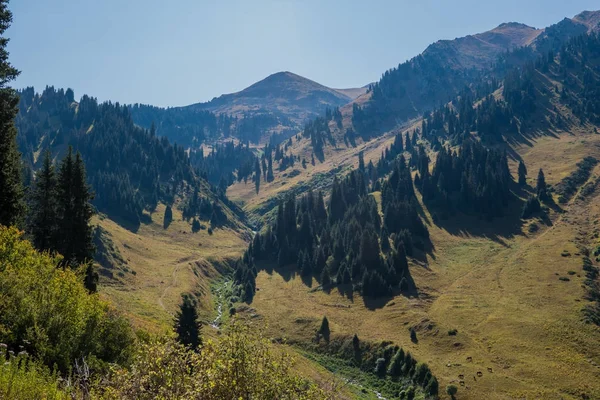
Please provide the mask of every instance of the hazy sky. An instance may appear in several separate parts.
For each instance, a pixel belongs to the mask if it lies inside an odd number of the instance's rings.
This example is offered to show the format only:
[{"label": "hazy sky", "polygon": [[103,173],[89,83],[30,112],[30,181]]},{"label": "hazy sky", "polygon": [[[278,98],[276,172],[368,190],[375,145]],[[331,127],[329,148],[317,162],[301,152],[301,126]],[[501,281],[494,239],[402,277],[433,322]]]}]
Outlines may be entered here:
[{"label": "hazy sky", "polygon": [[74,88],[77,99],[85,93],[99,98],[127,103],[139,102],[163,106],[183,105],[208,100],[221,94],[238,91],[274,72],[288,70],[331,87],[340,88],[361,86],[378,79],[384,71],[418,54],[429,44],[439,39],[449,39],[488,30],[503,22],[515,21],[541,28],[585,10],[600,9],[599,0],[503,0],[494,2],[478,0],[371,0],[234,1],[170,0],[13,0],[10,5],[14,15],[13,26],[8,30],[10,59],[22,72],[15,87],[34,86],[40,91],[47,85]]}]

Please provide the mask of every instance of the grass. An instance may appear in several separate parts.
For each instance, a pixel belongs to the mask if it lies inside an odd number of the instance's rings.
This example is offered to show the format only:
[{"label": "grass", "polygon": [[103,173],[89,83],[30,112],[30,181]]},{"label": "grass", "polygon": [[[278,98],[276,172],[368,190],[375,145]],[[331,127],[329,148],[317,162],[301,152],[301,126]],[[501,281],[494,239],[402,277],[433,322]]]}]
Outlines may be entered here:
[{"label": "grass", "polygon": [[[534,221],[538,229],[529,229],[530,222],[519,223],[518,213],[489,223],[475,218],[457,217],[444,222],[443,227],[428,225],[435,250],[424,262],[411,262],[411,271],[421,292],[418,298],[397,297],[377,308],[367,307],[358,294],[351,300],[334,291],[328,295],[319,290],[317,281],[308,287],[289,270],[271,274],[260,272],[257,279],[258,290],[251,306],[259,317],[265,321],[272,336],[300,342],[310,342],[323,316],[327,316],[333,334],[352,335],[375,341],[390,340],[413,353],[418,360],[427,363],[440,381],[440,389],[452,383],[459,387],[458,398],[465,399],[542,398],[547,399],[576,399],[585,394],[592,398],[600,397],[599,370],[590,360],[600,364],[600,331],[593,325],[583,323],[581,310],[584,299],[583,279],[569,272],[582,270],[578,247],[587,242],[600,243],[591,237],[596,222],[600,220],[600,198],[593,194],[583,202],[575,196],[571,202],[549,212],[550,221]],[[534,187],[538,169],[543,168],[548,182],[554,185],[574,171],[577,163],[586,156],[600,157],[600,139],[583,128],[570,135],[540,136],[515,145],[516,154],[524,160],[529,170],[529,185]],[[408,327],[414,327],[419,339],[418,343],[411,343]],[[511,173],[516,176],[517,160],[510,160]],[[569,277],[570,282],[561,282],[554,273]],[[563,249],[573,256],[561,257]],[[460,332],[455,336],[447,334],[453,330]]]},{"label": "grass", "polygon": [[134,233],[106,218],[95,218],[94,222],[110,233],[113,244],[127,263],[129,273],[117,281],[105,277],[101,278],[100,293],[107,297],[129,316],[136,326],[154,330],[170,329],[173,316],[180,301],[181,294],[185,292],[194,293],[198,298],[201,310],[201,317],[206,322],[211,321],[214,307],[210,289],[210,281],[220,276],[218,268],[237,258],[247,245],[245,231],[235,231],[229,228],[216,229],[211,236],[205,229],[192,234],[190,223],[182,221],[180,211],[173,207],[173,221],[167,230],[163,229],[163,222],[165,207],[161,203],[151,217],[152,223],[141,225],[138,231]]},{"label": "grass", "polygon": [[[448,385],[457,385],[459,399],[545,398],[552,399],[600,398],[599,369],[594,364],[600,364],[600,331],[592,324],[584,323],[581,310],[586,306],[583,284],[579,245],[594,248],[600,244],[597,223],[600,219],[600,198],[592,191],[584,196],[574,195],[570,202],[549,211],[549,219],[518,223],[519,211],[490,223],[474,218],[452,217],[441,226],[429,225],[434,250],[425,261],[412,262],[410,267],[420,292],[419,298],[397,297],[375,307],[367,307],[359,294],[351,300],[334,290],[329,295],[320,291],[315,281],[309,288],[288,271],[270,274],[261,271],[257,278],[258,291],[248,313],[251,321],[267,330],[269,336],[285,341],[309,343],[324,316],[328,317],[333,335],[357,335],[362,339],[376,341],[390,340],[410,351],[419,361],[426,362],[439,380],[441,391]],[[193,291],[199,294],[204,321],[212,321],[215,306],[209,282],[220,275],[210,261],[225,262],[240,255],[246,245],[240,233],[230,230],[217,231],[211,237],[204,230],[192,236],[189,224],[180,221],[179,211],[174,209],[174,222],[166,232],[162,229],[162,204],[147,225],[134,234],[107,220],[99,221],[112,235],[112,239],[135,274],[126,274],[124,283],[105,285],[100,290],[141,325],[168,327],[182,292]],[[576,170],[576,164],[587,156],[600,157],[600,137],[592,134],[590,127],[582,126],[569,133],[553,132],[528,137],[511,144],[510,170],[515,178],[519,158],[523,159],[529,171],[526,190],[518,195],[523,198],[532,191],[539,168],[543,168],[548,182],[555,185]],[[394,138],[392,133],[352,148],[327,149],[325,162],[310,166],[310,149],[306,139],[294,140],[291,152],[309,160],[308,169],[297,168],[301,174],[289,178],[289,171],[275,171],[275,182],[261,184],[261,192],[256,196],[253,184],[236,183],[228,189],[228,195],[250,213],[263,207],[270,199],[295,187],[309,187],[335,168],[341,173],[358,162],[358,152],[364,150],[366,162],[377,159]],[[298,367],[309,376],[325,382],[333,377],[326,367],[335,361],[301,355]],[[361,398],[363,390],[344,385],[347,398]],[[410,342],[409,327],[417,331],[418,343]],[[597,165],[590,176],[599,176],[600,170]],[[555,274],[568,278],[570,282],[561,282]],[[563,249],[572,257],[561,257]]]}]

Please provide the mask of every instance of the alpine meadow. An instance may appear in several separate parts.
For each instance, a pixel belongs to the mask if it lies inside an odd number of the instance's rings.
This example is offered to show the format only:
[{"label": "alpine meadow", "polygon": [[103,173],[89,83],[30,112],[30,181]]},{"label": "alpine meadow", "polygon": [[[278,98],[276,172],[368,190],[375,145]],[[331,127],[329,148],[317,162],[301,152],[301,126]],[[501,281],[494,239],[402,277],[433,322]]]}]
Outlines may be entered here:
[{"label": "alpine meadow", "polygon": [[[422,4],[382,2],[369,22],[356,2],[193,2],[149,4],[131,0],[132,13],[116,2],[52,0],[47,4],[0,2],[0,399],[347,400],[519,399],[600,400],[600,11],[583,11],[542,28],[494,19],[505,15],[538,21],[580,6],[551,0],[546,7],[505,7],[495,16],[493,5],[479,5],[470,16],[466,2],[457,1],[455,12],[439,16]],[[402,56],[426,35],[452,36],[443,29],[461,12],[462,30],[492,21],[492,30],[433,42],[420,53]],[[219,86],[223,92],[252,76],[267,76],[239,91],[181,106]],[[277,72],[282,64],[338,82],[363,82],[336,89],[288,71]],[[399,64],[364,74],[381,63],[374,55],[381,45]],[[388,26],[386,14],[407,11],[396,26]],[[409,35],[395,35],[402,26],[428,26]],[[326,17],[329,27],[320,26],[333,4],[346,8]],[[95,88],[102,93],[76,93],[75,88]],[[447,3],[434,1],[435,9],[449,10]],[[160,53],[171,47],[180,57]]]}]

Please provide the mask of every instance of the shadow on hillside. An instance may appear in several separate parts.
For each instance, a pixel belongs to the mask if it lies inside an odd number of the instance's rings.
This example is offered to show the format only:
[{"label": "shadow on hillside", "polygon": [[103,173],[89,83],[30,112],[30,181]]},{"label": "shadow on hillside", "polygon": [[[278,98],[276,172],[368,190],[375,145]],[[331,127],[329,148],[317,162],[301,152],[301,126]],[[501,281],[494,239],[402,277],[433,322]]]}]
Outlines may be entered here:
[{"label": "shadow on hillside", "polygon": [[395,290],[393,294],[389,295],[382,296],[376,297],[367,296],[363,297],[363,302],[366,308],[372,311],[383,308],[389,304],[391,300],[392,300],[396,297],[402,296],[408,298],[415,298],[419,296],[418,288],[417,290],[416,286],[413,290],[402,292],[399,290]]},{"label": "shadow on hillside", "polygon": [[[524,202],[521,198],[513,195],[508,205],[503,209],[503,215],[492,218],[489,218],[484,216],[468,215],[461,212],[457,212],[446,218],[436,218],[433,223],[440,228],[455,236],[462,236],[487,238],[508,248],[506,240],[518,235],[522,235],[522,224],[521,213]],[[526,196],[526,191],[516,192],[517,196],[520,193]]]},{"label": "shadow on hillside", "polygon": [[133,233],[137,233],[142,223],[147,224],[152,223],[152,220],[150,216],[146,214],[142,215],[139,222],[133,222],[125,219],[117,215],[108,214],[107,216],[113,221],[125,229]]},{"label": "shadow on hillside", "polygon": [[[260,270],[265,272],[270,275],[277,273],[287,282],[299,277],[304,285],[312,292],[321,290],[326,294],[330,295],[334,289],[338,289],[339,294],[353,302],[355,290],[352,284],[346,284],[338,285],[334,282],[324,286],[322,286],[317,277],[311,276],[302,276],[295,271],[293,266],[289,265],[282,267],[277,266],[275,263],[270,262],[262,264]],[[400,296],[411,298],[419,296],[418,288],[415,287],[413,290],[401,292],[398,288],[393,294],[379,297],[373,297],[367,296],[363,298],[364,306],[370,310],[380,309],[384,307],[394,298]],[[313,288],[313,277],[318,284]]]}]

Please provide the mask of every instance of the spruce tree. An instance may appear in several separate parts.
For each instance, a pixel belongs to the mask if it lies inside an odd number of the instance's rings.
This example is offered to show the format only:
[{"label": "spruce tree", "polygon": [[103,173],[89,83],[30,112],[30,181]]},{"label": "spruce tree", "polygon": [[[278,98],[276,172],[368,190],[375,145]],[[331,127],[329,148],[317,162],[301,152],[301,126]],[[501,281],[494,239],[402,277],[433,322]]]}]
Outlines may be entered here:
[{"label": "spruce tree", "polygon": [[0,225],[17,225],[22,223],[25,211],[25,207],[23,199],[24,194],[21,176],[21,158],[16,141],[17,133],[14,120],[18,112],[17,106],[19,101],[16,91],[7,85],[13,80],[19,75],[19,71],[12,66],[8,60],[8,53],[6,47],[9,39],[3,36],[5,32],[9,27],[12,21],[12,14],[8,9],[8,1],[0,0]]},{"label": "spruce tree", "polygon": [[518,171],[518,181],[519,185],[523,186],[526,185],[526,180],[527,170],[525,165],[522,160],[519,162]]},{"label": "spruce tree", "polygon": [[201,337],[201,325],[198,319],[198,316],[196,308],[196,301],[188,295],[183,294],[182,297],[182,302],[175,318],[175,332],[177,336],[177,340],[182,344],[195,350],[202,344]]},{"label": "spruce tree", "polygon": [[324,337],[327,342],[329,342],[330,336],[330,330],[328,320],[326,316],[324,316],[320,327],[318,333]]},{"label": "spruce tree", "polygon": [[542,171],[541,167],[538,173],[537,184],[536,191],[537,189],[538,198],[543,201],[547,200],[548,199],[547,186],[543,170]]},{"label": "spruce tree", "polygon": [[163,228],[166,229],[167,229],[170,224],[171,223],[173,218],[171,206],[169,205],[167,205],[165,211],[163,223]]},{"label": "spruce tree", "polygon": [[272,157],[269,155],[267,171],[267,182],[272,182],[274,179],[273,168],[272,161]]},{"label": "spruce tree", "polygon": [[67,154],[62,160],[59,168],[58,181],[58,217],[59,221],[58,225],[59,235],[59,239],[57,245],[58,252],[64,256],[64,262],[68,264],[73,261],[71,258],[74,246],[72,242],[74,226],[74,221],[75,213],[73,199],[74,163],[72,151],[72,147],[69,146]]},{"label": "spruce tree", "polygon": [[363,151],[360,151],[358,156],[359,162],[358,170],[364,173],[365,171],[365,165]]},{"label": "spruce tree", "polygon": [[93,243],[93,231],[90,223],[94,212],[91,202],[93,198],[93,194],[90,187],[87,183],[85,167],[81,155],[77,153],[75,159],[73,181],[73,207],[74,211],[73,220],[73,236],[71,240],[73,244],[72,253],[72,258],[79,264],[93,260],[95,249]]},{"label": "spruce tree", "polygon": [[52,162],[50,152],[46,150],[41,170],[37,172],[32,197],[30,225],[30,229],[35,247],[41,251],[52,251],[56,250],[57,242],[58,215],[57,214],[57,183],[54,166]]},{"label": "spruce tree", "polygon": [[255,163],[255,187],[257,195],[259,193],[261,176],[261,169],[260,164],[258,158],[256,158]]}]

